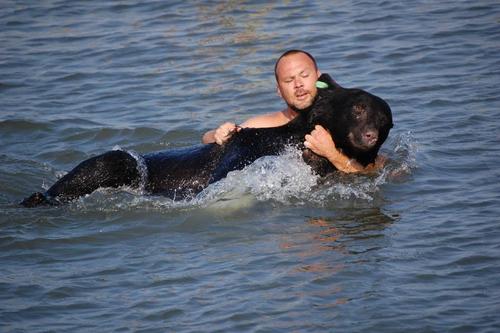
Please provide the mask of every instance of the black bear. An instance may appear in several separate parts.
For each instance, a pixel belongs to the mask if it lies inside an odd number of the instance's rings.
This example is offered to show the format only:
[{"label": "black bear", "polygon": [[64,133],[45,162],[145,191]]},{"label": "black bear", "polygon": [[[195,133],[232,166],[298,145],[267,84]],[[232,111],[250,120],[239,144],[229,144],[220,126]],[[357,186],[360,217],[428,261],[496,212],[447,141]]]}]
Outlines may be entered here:
[{"label": "black bear", "polygon": [[348,89],[340,87],[325,73],[319,79],[327,84],[327,88],[318,89],[318,93],[314,102],[308,109],[302,110],[294,120],[283,126],[271,128],[245,128],[237,133],[224,145],[209,144],[169,150],[136,156],[124,151],[110,151],[82,162],[58,181],[44,193],[35,193],[20,203],[28,208],[44,204],[51,205],[69,201],[92,192],[101,187],[144,186],[145,191],[152,194],[160,194],[174,199],[183,199],[195,196],[210,184],[223,178],[231,171],[241,169],[263,156],[280,154],[287,145],[294,145],[304,151],[303,158],[318,174],[323,175],[335,170],[333,166],[325,159],[316,155],[304,147],[303,143],[305,135],[311,132],[316,124],[321,125],[330,132],[336,145],[344,154],[365,166],[374,162],[380,148],[386,139],[393,125],[390,107],[384,100],[360,89]]}]

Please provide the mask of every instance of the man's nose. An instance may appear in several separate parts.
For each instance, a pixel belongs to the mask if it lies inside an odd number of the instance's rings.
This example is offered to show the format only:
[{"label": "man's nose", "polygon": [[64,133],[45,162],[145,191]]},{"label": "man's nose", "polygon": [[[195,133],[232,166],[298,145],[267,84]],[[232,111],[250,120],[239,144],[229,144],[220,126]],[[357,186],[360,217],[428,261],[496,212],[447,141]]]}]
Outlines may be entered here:
[{"label": "man's nose", "polygon": [[294,83],[295,88],[299,88],[303,86],[303,82],[301,78],[300,77],[296,77],[298,78],[295,78]]}]

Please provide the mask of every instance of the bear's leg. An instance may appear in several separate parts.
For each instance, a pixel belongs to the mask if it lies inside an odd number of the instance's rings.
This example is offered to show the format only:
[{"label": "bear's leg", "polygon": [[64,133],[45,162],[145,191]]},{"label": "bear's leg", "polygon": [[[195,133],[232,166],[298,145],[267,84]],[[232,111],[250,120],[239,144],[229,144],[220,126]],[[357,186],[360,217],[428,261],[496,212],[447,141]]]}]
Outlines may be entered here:
[{"label": "bear's leg", "polygon": [[53,186],[49,188],[45,194],[35,193],[31,196],[25,199],[21,204],[27,207],[31,207],[44,204],[49,205],[72,200],[92,192],[101,187],[118,187],[126,185],[133,186],[139,186],[140,176],[135,158],[123,151],[110,151],[100,155],[83,161],[67,174],[56,182]]}]

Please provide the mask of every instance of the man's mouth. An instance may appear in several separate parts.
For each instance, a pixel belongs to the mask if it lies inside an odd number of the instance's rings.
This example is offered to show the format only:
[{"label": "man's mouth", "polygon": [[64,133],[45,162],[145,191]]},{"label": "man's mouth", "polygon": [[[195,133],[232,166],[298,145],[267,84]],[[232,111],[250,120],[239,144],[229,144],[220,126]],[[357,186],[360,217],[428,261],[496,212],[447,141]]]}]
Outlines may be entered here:
[{"label": "man's mouth", "polygon": [[295,95],[298,100],[303,100],[307,98],[308,94],[308,92],[306,91],[300,91],[295,94]]}]

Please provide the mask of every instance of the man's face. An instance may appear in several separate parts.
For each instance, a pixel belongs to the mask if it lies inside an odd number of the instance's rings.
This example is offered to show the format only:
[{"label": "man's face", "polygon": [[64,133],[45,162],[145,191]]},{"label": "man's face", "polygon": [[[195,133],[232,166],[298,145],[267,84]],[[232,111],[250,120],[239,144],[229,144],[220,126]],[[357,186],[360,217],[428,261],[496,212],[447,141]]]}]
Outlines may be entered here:
[{"label": "man's face", "polygon": [[283,57],[279,62],[276,71],[277,77],[278,91],[279,95],[283,98],[289,107],[296,111],[302,110],[308,107],[312,104],[317,93],[317,89],[315,84],[320,74],[318,70],[316,69],[312,60],[306,55],[302,53],[297,53]]}]

